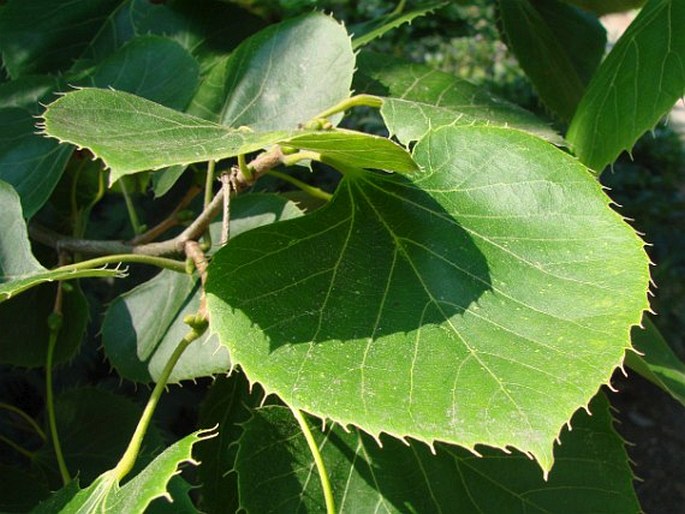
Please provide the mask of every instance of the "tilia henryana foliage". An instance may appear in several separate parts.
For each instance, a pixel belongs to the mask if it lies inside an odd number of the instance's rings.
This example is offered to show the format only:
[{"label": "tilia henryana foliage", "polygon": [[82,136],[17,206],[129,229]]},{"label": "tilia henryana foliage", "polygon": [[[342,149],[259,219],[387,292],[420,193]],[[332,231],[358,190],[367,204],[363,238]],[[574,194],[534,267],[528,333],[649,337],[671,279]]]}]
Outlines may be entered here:
[{"label": "tilia henryana foliage", "polygon": [[[0,465],[0,483],[13,484],[0,509],[11,512],[441,512],[639,512],[628,461],[601,388],[626,363],[683,402],[683,367],[652,324],[640,331],[648,305],[649,263],[640,238],[613,208],[596,175],[662,117],[685,90],[685,4],[675,0],[649,0],[626,33],[605,58],[605,35],[590,2],[498,1],[502,35],[529,75],[555,125],[456,76],[363,48],[396,27],[445,7],[440,3],[398,8],[375,20],[346,26],[324,12],[308,12],[273,23],[267,3],[249,2],[249,10],[225,2],[77,0],[59,8],[48,0],[9,0],[0,7],[0,48],[4,73],[0,88],[0,194],[2,201],[0,244],[0,359],[9,369],[36,368],[44,371],[44,413],[0,402],[10,415],[0,434],[12,457]],[[152,387],[145,410],[108,386],[83,387],[84,380],[57,379],[52,375],[77,369],[82,355],[101,351],[118,379]],[[204,394],[195,427],[172,436],[153,415],[167,385],[203,379],[191,389]],[[88,351],[92,331],[104,344]],[[381,134],[359,130],[383,123]],[[617,0],[611,9],[633,7]]]}]

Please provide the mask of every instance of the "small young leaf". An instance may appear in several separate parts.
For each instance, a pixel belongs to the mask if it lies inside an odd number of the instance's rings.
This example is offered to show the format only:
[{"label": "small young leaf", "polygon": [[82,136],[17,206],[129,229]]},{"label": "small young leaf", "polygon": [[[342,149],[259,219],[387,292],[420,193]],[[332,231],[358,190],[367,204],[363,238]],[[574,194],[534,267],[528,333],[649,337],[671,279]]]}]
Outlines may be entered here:
[{"label": "small young leaf", "polygon": [[288,138],[289,133],[283,131],[277,132],[258,133],[228,128],[160,105],[128,93],[96,89],[82,89],[67,94],[51,104],[44,114],[46,133],[59,140],[88,148],[111,168],[110,183],[127,174],[152,169],[158,169],[176,164],[187,164],[230,157],[255,151]]},{"label": "small young leaf", "polygon": [[243,42],[226,60],[215,67],[196,95],[188,112],[232,128],[247,126],[257,131],[291,130],[349,96],[355,62],[350,39],[343,26],[330,17],[320,13],[313,13],[270,26]]},{"label": "small young leaf", "polygon": [[685,32],[682,28],[685,18],[685,3],[681,0],[649,0],[600,66],[576,111],[568,131],[567,137],[580,161],[599,173],[617,158],[622,151],[631,149],[636,140],[659,121],[685,93]]},{"label": "small young leaf", "polygon": [[547,0],[543,2],[534,2],[527,0],[499,0],[499,10],[507,44],[515,54],[521,66],[533,83],[543,102],[562,119],[569,120],[582,96],[585,87],[604,54],[607,33],[597,18],[558,0]]},{"label": "small young leaf", "polygon": [[157,498],[169,498],[167,490],[169,481],[178,473],[179,466],[186,462],[196,464],[192,457],[192,447],[198,442],[207,437],[207,432],[198,431],[173,444],[157,457],[138,474],[123,486],[119,486],[113,473],[109,471],[102,474],[87,488],[77,493],[73,498],[59,513],[64,514],[92,514],[104,512],[111,514],[127,514],[144,512],[150,503]]},{"label": "small young leaf", "polygon": [[552,442],[577,408],[586,404],[621,362],[629,342],[629,332],[647,306],[648,264],[639,238],[608,205],[609,201],[592,175],[573,158],[538,138],[517,131],[491,127],[443,127],[418,142],[413,156],[425,171],[408,176],[367,173],[346,176],[329,205],[306,217],[251,231],[233,239],[209,264],[207,287],[210,327],[229,348],[232,359],[250,378],[294,407],[345,424],[353,424],[372,434],[383,432],[430,442],[441,440],[471,448],[477,444],[517,448],[536,457],[544,471],[552,468]]},{"label": "small young leaf", "polygon": [[360,74],[355,84],[358,90],[384,97],[381,113],[390,133],[406,144],[417,140],[429,130],[445,125],[466,125],[479,124],[514,127],[539,136],[559,145],[564,141],[545,123],[531,113],[515,105],[495,97],[482,88],[467,81],[433,69],[427,66],[393,59],[387,56],[363,51],[358,58]]},{"label": "small young leaf", "polygon": [[383,36],[387,33],[397,28],[406,23],[410,24],[415,19],[426,15],[446,5],[448,2],[435,2],[415,7],[407,12],[398,12],[394,11],[378,19],[367,21],[350,27],[350,31],[353,36],[352,43],[352,48],[356,50]]},{"label": "small young leaf", "polygon": [[[381,438],[382,448],[370,437],[355,429],[348,433],[338,426],[320,433],[314,420],[310,423],[329,474],[337,510],[340,514],[368,512],[402,513],[457,512],[487,514],[540,513],[571,514],[609,511],[613,513],[634,514],[640,510],[632,485],[633,477],[621,439],[613,430],[608,401],[601,393],[590,405],[592,416],[582,411],[577,413],[571,422],[573,430],[564,432],[555,451],[558,462],[547,481],[543,480],[533,462],[521,454],[505,455],[501,452],[483,448],[481,458],[454,446],[438,444],[434,455],[426,446],[413,442],[407,445],[387,437]],[[239,480],[241,507],[247,512],[326,512],[319,478],[308,447],[288,408],[273,406],[255,410],[253,416],[244,426],[244,432],[239,442],[235,467]]]},{"label": "small young leaf", "polygon": [[677,401],[685,406],[685,365],[672,350],[657,328],[651,320],[646,316],[643,320],[644,329],[637,327],[633,328],[632,335],[632,342],[635,349],[644,355],[641,356],[629,350],[626,355],[626,365],[631,369],[656,385],[669,394]]}]

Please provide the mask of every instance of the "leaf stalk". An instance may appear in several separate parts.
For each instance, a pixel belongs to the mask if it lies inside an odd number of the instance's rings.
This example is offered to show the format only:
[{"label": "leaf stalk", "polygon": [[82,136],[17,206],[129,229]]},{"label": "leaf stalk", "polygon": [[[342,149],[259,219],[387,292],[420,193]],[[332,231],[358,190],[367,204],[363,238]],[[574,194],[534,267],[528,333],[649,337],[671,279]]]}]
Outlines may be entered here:
[{"label": "leaf stalk", "polygon": [[327,470],[319,449],[308,424],[301,411],[290,406],[292,412],[300,427],[309,447],[311,453],[314,459],[320,479],[323,491],[326,507],[327,514],[336,514],[335,504],[331,485]]}]

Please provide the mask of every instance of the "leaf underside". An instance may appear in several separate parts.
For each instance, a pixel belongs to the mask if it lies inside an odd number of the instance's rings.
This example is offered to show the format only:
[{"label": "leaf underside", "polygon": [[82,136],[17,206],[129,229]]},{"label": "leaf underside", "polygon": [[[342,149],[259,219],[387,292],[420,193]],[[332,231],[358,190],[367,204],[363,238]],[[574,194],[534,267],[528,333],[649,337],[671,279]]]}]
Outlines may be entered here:
[{"label": "leaf underside", "polygon": [[545,471],[552,467],[552,442],[577,408],[586,405],[623,359],[631,325],[637,324],[647,303],[648,265],[640,239],[608,206],[608,200],[592,176],[577,161],[539,139],[517,131],[487,127],[445,127],[426,136],[415,148],[414,158],[425,171],[408,176],[362,173],[345,177],[330,205],[307,217],[260,228],[236,238],[215,256],[209,268],[207,287],[210,326],[248,377],[296,408],[344,424],[353,424],[374,435],[382,432],[428,442],[443,441],[471,448],[479,444],[502,448],[512,446],[535,457]]}]

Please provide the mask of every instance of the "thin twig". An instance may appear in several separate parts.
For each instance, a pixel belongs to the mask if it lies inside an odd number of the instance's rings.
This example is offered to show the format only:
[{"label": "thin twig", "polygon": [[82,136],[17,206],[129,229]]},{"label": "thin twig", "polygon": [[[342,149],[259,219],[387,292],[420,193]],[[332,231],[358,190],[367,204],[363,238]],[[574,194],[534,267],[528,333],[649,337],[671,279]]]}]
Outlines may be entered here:
[{"label": "thin twig", "polygon": [[[29,230],[31,237],[37,241],[62,251],[96,255],[121,254],[136,254],[154,256],[170,256],[184,253],[186,241],[197,241],[204,233],[212,222],[222,211],[224,200],[224,191],[219,191],[195,220],[182,232],[173,238],[164,241],[141,244],[132,244],[131,242],[117,241],[87,240],[68,237],[34,223],[30,223]],[[275,146],[270,150],[261,154],[248,165],[252,173],[251,181],[247,179],[237,167],[232,168],[229,178],[232,185],[232,194],[237,194],[252,186],[255,181],[271,169],[282,163],[283,154],[279,146]]]},{"label": "thin twig", "polygon": [[178,214],[187,207],[199,193],[202,189],[194,184],[186,193],[179,203],[169,215],[158,224],[142,234],[135,237],[127,242],[132,246],[136,246],[151,242],[168,230],[178,225],[179,221]]}]

